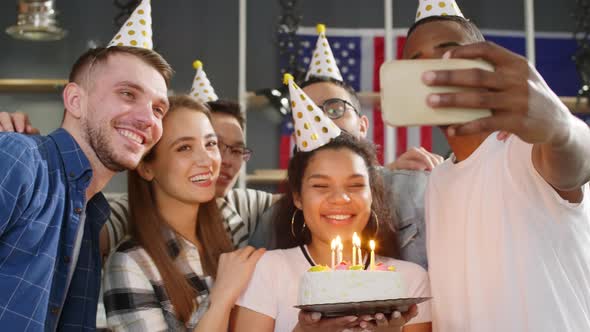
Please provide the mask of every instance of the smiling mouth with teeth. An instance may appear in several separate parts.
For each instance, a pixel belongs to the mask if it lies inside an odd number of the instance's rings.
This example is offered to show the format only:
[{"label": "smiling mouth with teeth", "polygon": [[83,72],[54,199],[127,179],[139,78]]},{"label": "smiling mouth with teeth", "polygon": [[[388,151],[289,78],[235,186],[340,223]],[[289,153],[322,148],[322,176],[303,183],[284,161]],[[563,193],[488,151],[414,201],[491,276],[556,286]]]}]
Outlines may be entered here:
[{"label": "smiling mouth with teeth", "polygon": [[352,215],[325,215],[326,218],[336,220],[344,220],[348,219],[352,217]]},{"label": "smiling mouth with teeth", "polygon": [[132,132],[127,130],[119,129],[118,132],[123,136],[139,144],[143,144],[143,138],[138,135]]},{"label": "smiling mouth with teeth", "polygon": [[190,178],[190,181],[194,183],[199,183],[208,181],[212,179],[212,175],[210,173],[208,174],[202,174],[194,176]]}]

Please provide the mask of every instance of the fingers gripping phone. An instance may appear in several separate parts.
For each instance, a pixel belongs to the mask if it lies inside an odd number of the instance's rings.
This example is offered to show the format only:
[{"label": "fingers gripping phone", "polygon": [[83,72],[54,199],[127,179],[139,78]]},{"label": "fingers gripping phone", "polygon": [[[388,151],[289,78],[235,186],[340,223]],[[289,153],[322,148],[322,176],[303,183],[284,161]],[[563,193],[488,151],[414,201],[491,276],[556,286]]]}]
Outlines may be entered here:
[{"label": "fingers gripping phone", "polygon": [[435,59],[431,60],[397,60],[385,63],[380,67],[381,101],[382,116],[385,123],[392,126],[441,125],[463,123],[491,115],[491,111],[486,109],[442,108],[434,109],[428,106],[426,102],[427,96],[432,93],[441,93],[467,91],[472,88],[460,87],[434,87],[428,86],[422,82],[422,74],[427,71],[438,70],[448,70],[478,68],[491,71],[495,70],[489,63],[479,60],[455,59]]}]

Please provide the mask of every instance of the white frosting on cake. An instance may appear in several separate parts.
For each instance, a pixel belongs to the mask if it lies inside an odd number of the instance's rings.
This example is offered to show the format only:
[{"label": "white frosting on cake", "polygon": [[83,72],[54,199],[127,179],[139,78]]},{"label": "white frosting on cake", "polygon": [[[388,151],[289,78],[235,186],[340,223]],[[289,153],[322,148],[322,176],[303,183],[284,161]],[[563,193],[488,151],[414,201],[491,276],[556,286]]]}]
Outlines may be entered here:
[{"label": "white frosting on cake", "polygon": [[331,270],[333,271],[311,272],[305,272],[300,282],[299,293],[299,305],[319,304],[353,302],[381,300],[396,299],[406,297],[406,287],[402,277],[401,273],[392,271],[339,270]]}]

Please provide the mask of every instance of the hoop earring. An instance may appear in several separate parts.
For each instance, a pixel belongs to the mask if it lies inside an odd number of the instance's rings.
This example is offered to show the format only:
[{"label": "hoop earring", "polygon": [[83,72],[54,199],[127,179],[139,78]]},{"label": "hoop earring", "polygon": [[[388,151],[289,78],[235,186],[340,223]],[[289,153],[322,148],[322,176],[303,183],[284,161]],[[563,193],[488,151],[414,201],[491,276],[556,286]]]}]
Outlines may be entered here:
[{"label": "hoop earring", "polygon": [[376,237],[379,231],[379,220],[377,214],[373,211],[375,210],[371,210],[371,212],[373,216],[375,221],[376,227],[374,235],[374,237]]},{"label": "hoop earring", "polygon": [[[294,227],[295,217],[299,209],[295,209],[295,210],[292,216],[291,221],[291,232],[293,236],[293,238],[297,238],[296,234],[295,236]],[[302,233],[303,233],[304,229],[305,231],[306,225],[304,221],[303,224],[301,231],[299,232]]]}]

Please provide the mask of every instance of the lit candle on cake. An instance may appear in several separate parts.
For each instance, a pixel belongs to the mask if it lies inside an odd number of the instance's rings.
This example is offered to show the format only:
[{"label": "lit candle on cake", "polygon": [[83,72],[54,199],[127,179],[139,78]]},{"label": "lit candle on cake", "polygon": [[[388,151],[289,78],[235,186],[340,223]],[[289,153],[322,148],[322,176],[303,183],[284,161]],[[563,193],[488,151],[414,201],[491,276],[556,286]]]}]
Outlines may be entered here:
[{"label": "lit candle on cake", "polygon": [[354,245],[356,248],[358,252],[358,256],[357,254],[358,259],[358,263],[359,265],[363,265],[363,258],[361,250],[361,239],[357,235],[356,242]]},{"label": "lit candle on cake", "polygon": [[370,247],[371,251],[370,256],[370,269],[371,271],[375,270],[375,255],[374,251],[375,247],[375,242],[374,240],[370,240]]},{"label": "lit candle on cake", "polygon": [[[356,232],[354,232],[352,240],[352,266],[355,266],[356,264],[356,245],[358,236]],[[361,259],[359,256],[359,264]]]},{"label": "lit candle on cake", "polygon": [[340,236],[337,236],[336,240],[337,244],[337,264],[339,264],[342,262],[343,256],[343,252],[342,254],[343,248],[342,242]]},{"label": "lit candle on cake", "polygon": [[335,256],[336,244],[337,244],[335,239],[334,238],[331,242],[331,268],[334,269],[335,265]]}]

